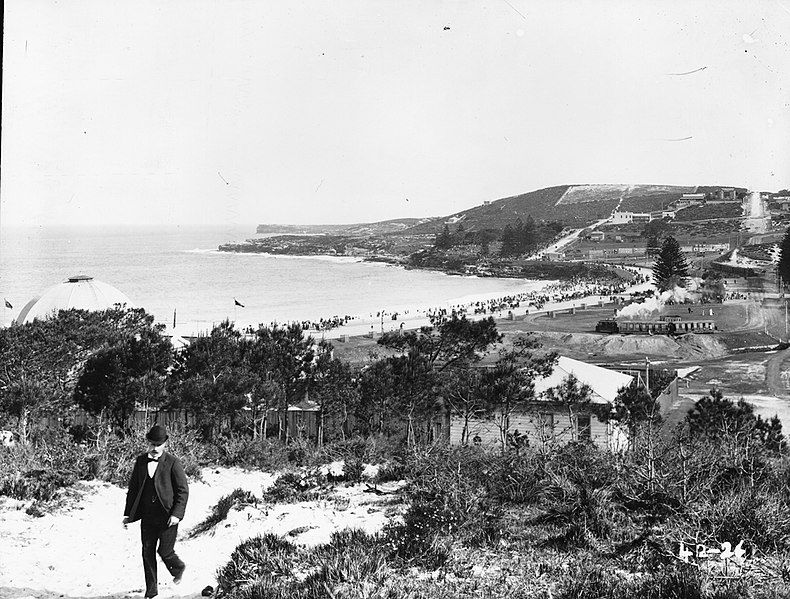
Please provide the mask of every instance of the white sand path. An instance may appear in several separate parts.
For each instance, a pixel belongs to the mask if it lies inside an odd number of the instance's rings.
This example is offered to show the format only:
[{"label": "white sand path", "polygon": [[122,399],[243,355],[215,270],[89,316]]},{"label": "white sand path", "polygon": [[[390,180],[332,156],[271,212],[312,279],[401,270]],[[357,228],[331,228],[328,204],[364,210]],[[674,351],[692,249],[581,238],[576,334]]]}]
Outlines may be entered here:
[{"label": "white sand path", "polygon": [[[121,523],[126,490],[107,483],[89,482],[87,494],[76,507],[37,518],[27,515],[23,509],[14,509],[14,502],[6,500],[0,509],[0,597],[61,596],[71,597],[142,596],[144,581],[142,568],[139,523],[134,523],[125,530]],[[338,486],[335,492],[336,499],[290,504],[280,504],[234,511],[213,531],[189,540],[185,539],[185,533],[206,517],[219,498],[237,488],[249,490],[260,498],[263,489],[275,479],[270,473],[235,469],[203,469],[203,482],[190,482],[190,496],[184,521],[180,528],[175,550],[188,566],[182,583],[176,587],[159,559],[159,597],[196,597],[206,585],[216,586],[215,575],[218,568],[224,565],[237,545],[247,538],[267,532],[286,534],[302,526],[310,529],[292,537],[296,543],[311,545],[327,542],[334,531],[355,526],[371,532],[379,531],[387,521],[380,498],[363,492],[365,485]]]}]

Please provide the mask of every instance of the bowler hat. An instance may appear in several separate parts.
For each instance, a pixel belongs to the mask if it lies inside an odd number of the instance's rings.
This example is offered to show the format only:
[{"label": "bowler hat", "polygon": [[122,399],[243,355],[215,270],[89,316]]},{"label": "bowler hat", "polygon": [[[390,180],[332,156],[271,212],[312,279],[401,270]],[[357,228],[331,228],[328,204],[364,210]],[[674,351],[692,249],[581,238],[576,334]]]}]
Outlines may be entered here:
[{"label": "bowler hat", "polygon": [[154,425],[149,431],[146,436],[147,440],[155,445],[159,445],[164,443],[168,438],[167,432],[164,427],[158,425]]}]

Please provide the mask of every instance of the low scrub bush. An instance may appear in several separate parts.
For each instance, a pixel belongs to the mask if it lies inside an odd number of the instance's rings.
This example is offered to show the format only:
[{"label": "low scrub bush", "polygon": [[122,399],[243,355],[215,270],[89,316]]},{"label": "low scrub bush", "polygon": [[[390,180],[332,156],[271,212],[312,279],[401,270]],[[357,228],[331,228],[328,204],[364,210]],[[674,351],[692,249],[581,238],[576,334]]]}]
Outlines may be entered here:
[{"label": "low scrub bush", "polygon": [[36,432],[33,436],[29,444],[0,449],[0,494],[22,500],[50,501],[62,489],[83,478],[91,478],[87,468],[87,455],[84,447],[74,445],[64,430],[55,428]]},{"label": "low scrub bush", "polygon": [[249,468],[254,468],[266,471],[274,471],[282,469],[290,465],[290,449],[275,439],[252,439],[248,437],[235,437],[231,438],[223,438],[216,443],[218,451],[218,461],[220,465],[231,467],[235,466]]},{"label": "low scrub bush", "polygon": [[310,549],[297,547],[281,537],[271,534],[255,537],[239,545],[233,553],[229,561],[218,573],[218,595],[241,599],[278,598],[297,598],[310,599],[338,597],[360,597],[369,596],[365,591],[382,584],[389,574],[385,547],[380,536],[369,535],[363,531],[350,529],[333,533],[329,543]]},{"label": "low scrub bush", "polygon": [[[49,427],[35,430],[31,436],[30,443],[0,450],[0,495],[7,495],[18,499],[51,500],[61,488],[69,486],[79,480],[99,479],[123,486],[127,485],[136,457],[146,450],[145,432],[148,428],[138,427],[119,433],[103,431],[97,436],[93,429],[77,428],[83,442],[77,443],[67,428]],[[180,458],[188,477],[199,477],[201,468],[211,460],[212,453],[210,448],[200,443],[195,433],[180,427],[171,427],[167,450]]]},{"label": "low scrub bush", "polygon": [[473,545],[486,545],[498,541],[502,533],[501,522],[502,504],[492,498],[487,489],[487,480],[499,458],[476,448],[440,448],[417,457],[412,465],[413,478],[407,490],[409,505],[402,522],[391,526],[387,530],[388,541],[396,557],[404,563],[426,567],[438,567],[447,560],[449,547],[455,538]]},{"label": "low scrub bush", "polygon": [[399,436],[391,438],[380,436],[373,436],[368,438],[354,437],[349,439],[333,441],[322,446],[314,456],[314,464],[319,464],[337,461],[352,462],[360,462],[366,464],[381,464],[391,461],[403,464],[407,461],[406,448],[403,441]]},{"label": "low scrub bush", "polygon": [[76,474],[70,471],[37,469],[19,473],[5,474],[0,480],[0,494],[20,500],[26,500],[31,499],[39,501],[49,501],[57,494],[59,490],[72,484],[78,480]]},{"label": "low scrub bush", "polygon": [[291,471],[282,473],[263,494],[263,500],[274,503],[286,503],[316,500],[325,494],[325,480],[317,469],[302,471]]},{"label": "low scrub bush", "polygon": [[610,539],[617,527],[627,527],[626,520],[616,500],[617,482],[617,469],[610,455],[588,444],[574,443],[563,448],[548,460],[546,467],[547,474],[543,484],[541,495],[542,512],[535,520],[536,524],[549,524],[558,528],[558,533],[552,542],[559,548],[590,548]]},{"label": "low scrub bush", "polygon": [[538,454],[531,452],[521,452],[517,454],[512,452],[492,461],[489,479],[487,485],[491,498],[500,502],[514,504],[533,504],[539,499],[546,474],[543,467],[544,461]]},{"label": "low scrub bush", "polygon": [[378,584],[383,580],[387,567],[387,552],[384,539],[379,535],[371,535],[360,529],[346,529],[333,533],[329,543],[315,548],[308,557],[307,563],[316,568],[321,580],[331,586],[341,583],[366,583]]},{"label": "low scrub bush", "polygon": [[405,479],[409,472],[408,466],[404,463],[396,460],[389,460],[379,465],[376,473],[373,479],[373,483],[381,483],[393,481],[399,481]]},{"label": "low scrub bush", "polygon": [[606,568],[587,566],[564,577],[559,589],[554,596],[558,599],[629,599],[637,597],[641,599],[701,599],[708,596],[703,591],[703,580],[698,570],[690,566],[678,566],[654,575],[631,575],[627,573],[618,573]]},{"label": "low scrub bush", "polygon": [[259,597],[278,596],[264,594],[264,589],[271,581],[290,576],[294,566],[292,558],[297,550],[296,546],[285,539],[271,532],[248,539],[241,544],[233,551],[227,564],[217,571],[217,594],[220,596],[232,593],[234,597]]},{"label": "low scrub bush", "polygon": [[208,517],[194,527],[189,533],[188,538],[193,538],[212,529],[219,523],[226,519],[231,509],[238,509],[246,505],[257,505],[257,500],[253,494],[238,487],[228,495],[222,497],[212,509]]}]

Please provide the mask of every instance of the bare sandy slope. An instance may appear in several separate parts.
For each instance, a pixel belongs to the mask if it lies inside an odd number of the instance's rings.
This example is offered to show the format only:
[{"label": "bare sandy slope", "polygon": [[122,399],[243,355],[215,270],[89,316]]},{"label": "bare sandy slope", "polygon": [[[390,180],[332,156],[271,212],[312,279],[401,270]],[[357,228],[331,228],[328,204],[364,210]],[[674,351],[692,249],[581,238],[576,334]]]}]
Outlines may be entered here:
[{"label": "bare sandy slope", "polygon": [[[90,482],[84,484],[85,494],[76,506],[39,518],[27,515],[21,502],[0,497],[0,598],[109,597],[115,598],[142,596],[144,582],[142,569],[139,524],[135,523],[125,530],[121,523],[126,490],[106,483]],[[258,497],[274,479],[273,474],[235,469],[204,469],[202,482],[190,482],[190,496],[185,519],[180,528],[176,551],[188,566],[183,581],[177,586],[173,584],[163,564],[159,561],[160,597],[197,597],[206,585],[216,586],[215,573],[225,563],[236,546],[245,539],[266,532],[288,535],[295,542],[309,545],[327,542],[332,532],[348,527],[357,527],[371,532],[380,530],[387,520],[382,499],[364,491],[366,485],[338,486],[331,499],[293,504],[261,505],[232,512],[215,530],[192,539],[185,539],[186,532],[206,517],[219,498],[237,488],[249,490]]]},{"label": "bare sandy slope", "polygon": [[690,334],[679,337],[672,337],[665,335],[604,335],[588,333],[540,332],[536,335],[546,347],[564,347],[563,355],[575,351],[583,356],[621,356],[674,358],[699,360],[724,356],[729,352],[721,339],[713,335],[698,335]]}]

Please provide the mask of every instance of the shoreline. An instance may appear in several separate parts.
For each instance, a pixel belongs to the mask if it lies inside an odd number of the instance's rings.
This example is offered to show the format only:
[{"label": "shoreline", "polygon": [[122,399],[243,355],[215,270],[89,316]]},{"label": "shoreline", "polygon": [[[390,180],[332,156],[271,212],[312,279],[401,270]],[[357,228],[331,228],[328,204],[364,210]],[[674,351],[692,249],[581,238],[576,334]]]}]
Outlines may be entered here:
[{"label": "shoreline", "polygon": [[[414,330],[430,324],[426,314],[430,311],[442,309],[450,310],[454,307],[459,308],[472,306],[477,302],[486,302],[523,293],[542,292],[546,287],[559,282],[524,279],[523,288],[517,290],[511,289],[502,289],[495,291],[458,296],[442,301],[432,302],[429,306],[421,304],[407,304],[393,305],[378,309],[372,309],[366,313],[350,315],[353,319],[343,325],[323,330],[305,329],[305,333],[317,338],[336,339],[343,335],[358,336],[369,334],[371,324],[376,332],[399,329],[401,321],[405,323],[403,330]],[[212,327],[200,326],[188,331],[189,320],[174,329],[166,322],[166,334],[184,337],[191,337],[209,332]],[[259,324],[271,325],[276,324],[286,326],[293,323],[316,322],[311,318],[277,320]],[[255,325],[239,325],[237,321],[233,321],[242,332],[248,326],[258,327]],[[461,275],[470,278],[483,278],[472,275]],[[397,314],[400,318],[392,319],[392,314]],[[330,314],[328,318],[335,316]]]},{"label": "shoreline", "polygon": [[[607,304],[612,302],[612,297],[624,298],[634,293],[644,292],[654,288],[649,278],[651,270],[644,267],[631,267],[641,275],[649,277],[647,281],[627,286],[624,291],[608,295],[590,295],[580,298],[548,302],[538,308],[527,304],[514,309],[505,308],[489,313],[464,313],[469,320],[478,320],[491,316],[496,321],[513,320],[518,317],[579,308],[583,305],[590,307],[602,303]],[[390,332],[400,330],[416,330],[423,326],[430,326],[429,318],[412,316],[411,318],[388,320],[364,323],[368,328],[363,330],[363,323],[348,324],[325,331],[308,331],[315,339],[321,333],[321,339],[336,340],[343,342],[343,338],[362,337],[374,338],[384,332]],[[470,300],[458,305],[471,306],[478,302],[498,299],[512,295],[507,293],[493,298],[481,297],[494,294],[477,294],[473,296],[463,296],[457,300]],[[560,281],[534,281],[543,284],[541,288],[532,291],[543,292]],[[373,330],[368,326],[373,323]],[[404,326],[399,325],[403,322]]]},{"label": "shoreline", "polygon": [[[471,320],[479,320],[491,316],[497,321],[513,320],[524,316],[578,308],[609,304],[615,296],[624,299],[632,293],[644,292],[653,287],[650,280],[626,286],[624,290],[609,294],[590,294],[571,299],[561,299],[542,302],[541,307],[535,307],[526,296],[555,293],[562,294],[558,289],[552,289],[563,282],[557,280],[544,280],[525,279],[525,288],[517,290],[512,289],[461,296],[427,306],[422,305],[392,306],[363,315],[358,314],[344,324],[323,330],[305,329],[305,335],[311,336],[317,341],[324,339],[342,342],[355,337],[375,338],[383,333],[401,330],[416,330],[424,326],[430,326],[430,315],[444,309],[448,315],[454,310]],[[495,310],[474,311],[475,307],[509,299],[521,304],[514,308],[503,307]],[[166,334],[183,337],[188,337],[208,332],[210,328],[188,333],[180,326],[175,330],[167,326]],[[308,319],[275,321],[267,324],[288,325],[294,323],[315,322]],[[650,273],[649,268],[632,266],[628,268],[644,276]],[[564,290],[566,294],[583,291],[585,283]],[[247,326],[237,326],[240,330],[245,331]],[[476,279],[476,275],[464,275]]]}]

